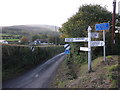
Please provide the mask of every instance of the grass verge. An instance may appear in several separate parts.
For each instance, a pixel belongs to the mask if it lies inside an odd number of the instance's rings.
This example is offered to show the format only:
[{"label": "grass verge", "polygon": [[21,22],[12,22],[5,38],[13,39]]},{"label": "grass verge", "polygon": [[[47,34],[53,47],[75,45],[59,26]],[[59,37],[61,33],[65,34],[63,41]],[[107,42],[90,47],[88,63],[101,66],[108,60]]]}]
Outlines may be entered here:
[{"label": "grass verge", "polygon": [[67,65],[66,66],[66,61],[67,59],[62,63],[61,68],[58,69],[58,72],[55,78],[53,84],[52,82],[51,87],[58,88],[118,88],[118,77],[119,79],[118,72],[119,68],[118,63],[118,58],[120,58],[120,56],[114,55],[110,55],[112,56],[108,56],[106,61],[104,63],[103,58],[104,57],[99,57],[94,60],[93,60],[92,64],[92,68],[94,72],[88,73],[88,69],[87,64],[83,64],[79,67],[78,68],[77,76],[78,76],[77,78],[73,79],[69,79],[67,74],[69,71],[69,69]]}]

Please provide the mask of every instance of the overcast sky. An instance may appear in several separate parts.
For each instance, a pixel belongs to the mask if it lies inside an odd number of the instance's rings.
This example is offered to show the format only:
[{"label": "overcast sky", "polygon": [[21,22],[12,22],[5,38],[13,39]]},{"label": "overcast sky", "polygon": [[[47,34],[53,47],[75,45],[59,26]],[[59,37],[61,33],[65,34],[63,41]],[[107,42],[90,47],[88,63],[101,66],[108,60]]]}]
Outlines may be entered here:
[{"label": "overcast sky", "polygon": [[[78,10],[78,9],[81,5],[88,4],[98,4],[104,7],[106,5],[108,10],[112,12],[113,4],[113,0],[0,0],[1,5],[0,6],[0,12],[1,10],[0,19],[0,26],[5,26],[18,25],[35,24],[45,24],[49,25],[60,26],[65,22],[66,22],[68,18],[75,14]],[[117,6],[117,10],[116,10],[118,13],[118,3]],[[120,1],[120,0],[117,0],[117,2]]]}]

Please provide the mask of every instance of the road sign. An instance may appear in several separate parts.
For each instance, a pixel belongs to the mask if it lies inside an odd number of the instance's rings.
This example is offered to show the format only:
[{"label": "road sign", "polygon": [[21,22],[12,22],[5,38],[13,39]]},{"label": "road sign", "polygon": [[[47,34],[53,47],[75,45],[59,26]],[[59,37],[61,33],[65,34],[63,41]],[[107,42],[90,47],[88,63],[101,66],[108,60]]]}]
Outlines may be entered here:
[{"label": "road sign", "polygon": [[91,37],[94,38],[99,38],[99,33],[93,32],[95,33],[91,33]]},{"label": "road sign", "polygon": [[70,54],[70,50],[65,50],[65,54]]},{"label": "road sign", "polygon": [[91,41],[91,45],[92,47],[97,46],[104,46],[105,44],[105,42],[103,41]]},{"label": "road sign", "polygon": [[110,24],[108,23],[100,23],[102,24],[97,24],[95,25],[96,31],[105,30],[109,30],[110,26]]},{"label": "road sign", "polygon": [[83,51],[89,51],[88,47],[80,47],[80,50]]},{"label": "road sign", "polygon": [[64,47],[67,51],[68,50],[70,49],[70,45],[69,44],[65,44]]},{"label": "road sign", "polygon": [[30,47],[32,51],[33,53],[35,49],[33,46]]},{"label": "road sign", "polygon": [[88,38],[65,38],[65,42],[87,42],[88,40]]},{"label": "road sign", "polygon": [[73,42],[73,38],[65,38],[65,42]]},{"label": "road sign", "polygon": [[70,46],[69,46],[64,49],[68,50],[70,49]]},{"label": "road sign", "polygon": [[69,44],[65,44],[64,47],[65,48],[69,46]]}]

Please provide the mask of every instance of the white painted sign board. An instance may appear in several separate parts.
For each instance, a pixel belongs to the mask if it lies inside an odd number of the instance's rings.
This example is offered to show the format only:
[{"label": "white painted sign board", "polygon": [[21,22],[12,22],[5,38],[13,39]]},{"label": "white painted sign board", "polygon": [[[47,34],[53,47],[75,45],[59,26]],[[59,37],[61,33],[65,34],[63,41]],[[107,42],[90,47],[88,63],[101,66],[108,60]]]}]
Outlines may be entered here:
[{"label": "white painted sign board", "polygon": [[83,51],[89,51],[88,47],[80,47],[80,50]]},{"label": "white painted sign board", "polygon": [[91,33],[91,37],[94,38],[99,38],[99,33],[94,32],[96,33]]},{"label": "white painted sign board", "polygon": [[65,42],[87,42],[88,40],[88,38],[65,38]]},{"label": "white painted sign board", "polygon": [[73,42],[73,38],[65,38],[65,42]]},{"label": "white painted sign board", "polygon": [[91,45],[92,47],[99,46],[104,46],[105,44],[105,42],[103,41],[91,41]]}]

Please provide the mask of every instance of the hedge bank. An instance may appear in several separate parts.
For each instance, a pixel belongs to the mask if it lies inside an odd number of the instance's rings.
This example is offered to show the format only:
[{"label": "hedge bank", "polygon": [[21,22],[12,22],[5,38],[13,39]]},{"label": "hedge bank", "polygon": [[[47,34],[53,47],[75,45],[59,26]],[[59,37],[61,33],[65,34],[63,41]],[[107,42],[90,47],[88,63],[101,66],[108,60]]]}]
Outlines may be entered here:
[{"label": "hedge bank", "polygon": [[63,46],[35,46],[33,51],[32,52],[31,46],[17,45],[2,45],[2,70],[3,80],[6,80],[15,76],[22,72],[34,67],[35,66],[42,63],[56,55],[64,51],[64,50]]}]

